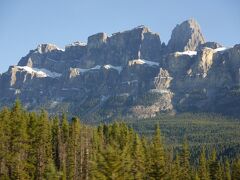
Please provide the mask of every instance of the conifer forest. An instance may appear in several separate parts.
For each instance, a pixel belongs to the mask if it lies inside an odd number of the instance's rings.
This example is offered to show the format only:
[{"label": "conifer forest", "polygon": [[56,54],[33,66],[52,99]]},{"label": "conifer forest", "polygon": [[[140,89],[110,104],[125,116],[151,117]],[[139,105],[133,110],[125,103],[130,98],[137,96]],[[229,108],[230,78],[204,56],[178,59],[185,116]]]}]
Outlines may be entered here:
[{"label": "conifer forest", "polygon": [[76,117],[68,120],[66,115],[56,116],[50,116],[47,112],[43,110],[39,113],[33,112],[28,112],[23,109],[20,102],[16,101],[12,108],[4,108],[0,113],[0,180],[16,179],[21,180],[33,179],[40,180],[44,179],[57,180],[118,180],[155,180],[161,179],[178,180],[236,180],[240,179],[240,159],[237,153],[234,157],[219,156],[219,149],[213,148],[207,151],[205,146],[198,146],[199,154],[195,158],[191,158],[191,152],[187,138],[183,142],[180,146],[176,148],[165,145],[160,129],[161,125],[156,123],[154,133],[150,136],[145,136],[138,133],[127,123],[121,122],[106,123],[94,126],[81,123],[80,119]]}]

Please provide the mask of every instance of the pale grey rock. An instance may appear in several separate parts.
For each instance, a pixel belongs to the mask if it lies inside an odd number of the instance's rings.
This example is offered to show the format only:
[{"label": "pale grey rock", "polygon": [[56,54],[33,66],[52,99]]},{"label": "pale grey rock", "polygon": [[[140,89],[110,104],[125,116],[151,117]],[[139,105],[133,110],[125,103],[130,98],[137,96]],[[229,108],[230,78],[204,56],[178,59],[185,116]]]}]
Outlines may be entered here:
[{"label": "pale grey rock", "polygon": [[[0,106],[10,105],[18,96],[27,109],[34,110],[44,107],[51,113],[60,113],[65,111],[71,115],[79,115],[84,120],[93,120],[100,116],[108,120],[113,119],[119,116],[144,118],[153,117],[160,113],[189,112],[218,112],[240,116],[240,90],[240,44],[230,48],[223,48],[220,44],[213,42],[205,43],[198,24],[193,20],[189,20],[176,27],[169,42],[168,46],[161,42],[159,35],[143,25],[131,30],[116,33],[110,36],[102,32],[89,37],[87,43],[77,42],[66,46],[63,50],[52,44],[43,44],[32,50],[24,57],[20,59],[18,66],[10,66],[7,72],[0,75]],[[34,70],[47,70],[51,75],[44,75]]]},{"label": "pale grey rock", "polygon": [[171,37],[168,43],[168,47],[167,47],[169,52],[173,52],[180,51],[180,52],[185,51],[193,51],[201,44],[205,43],[205,41],[202,33],[201,32],[200,27],[197,22],[193,19],[191,19],[186,21],[185,21],[179,25],[178,25],[173,29]]}]

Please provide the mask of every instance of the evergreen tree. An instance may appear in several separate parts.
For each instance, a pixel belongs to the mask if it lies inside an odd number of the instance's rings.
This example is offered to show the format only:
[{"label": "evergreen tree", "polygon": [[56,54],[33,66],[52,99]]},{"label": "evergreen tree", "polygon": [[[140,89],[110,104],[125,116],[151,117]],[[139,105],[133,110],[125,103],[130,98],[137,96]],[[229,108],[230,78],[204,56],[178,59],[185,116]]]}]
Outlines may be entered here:
[{"label": "evergreen tree", "polygon": [[123,168],[122,165],[121,153],[119,149],[112,148],[114,147],[110,145],[107,145],[106,149],[101,152],[98,153],[97,161],[95,163],[95,169],[92,170],[92,175],[93,173],[94,178],[99,179],[113,180],[118,179],[120,180],[123,179],[122,168]]},{"label": "evergreen tree", "polygon": [[224,172],[225,178],[227,180],[231,180],[231,175],[230,164],[228,160],[226,160],[225,163],[225,174]]},{"label": "evergreen tree", "polygon": [[69,138],[69,124],[67,119],[66,114],[63,114],[61,123],[60,132],[60,143],[59,147],[60,147],[59,151],[60,157],[59,156],[60,162],[60,170],[62,173],[62,180],[66,180],[67,178],[66,166],[67,158],[67,149]]},{"label": "evergreen tree", "polygon": [[26,179],[30,178],[26,170],[28,165],[27,160],[27,155],[28,145],[27,140],[28,142],[27,127],[27,118],[25,113],[23,112],[21,104],[19,100],[17,100],[11,110],[9,121],[10,132],[9,137],[9,157],[8,161],[9,173],[9,178],[12,179]]},{"label": "evergreen tree", "polygon": [[38,134],[36,134],[40,131],[37,131],[38,125],[38,115],[37,117],[36,113],[30,113],[29,116],[29,120],[27,124],[27,133],[29,137],[28,142],[30,147],[29,148],[27,153],[28,159],[27,157],[28,165],[28,171],[31,178],[34,179],[34,178],[36,179],[37,174],[36,170],[37,164],[37,151],[39,147],[38,140]]},{"label": "evergreen tree", "polygon": [[0,179],[7,179],[8,171],[7,165],[9,153],[8,145],[10,132],[10,128],[9,123],[10,113],[8,109],[6,108],[5,108],[1,111],[0,116]]},{"label": "evergreen tree", "polygon": [[232,179],[235,180],[240,180],[240,159],[236,159],[233,163],[232,172]]},{"label": "evergreen tree", "polygon": [[213,180],[220,180],[222,179],[221,176],[220,166],[219,161],[218,163],[216,156],[216,152],[214,148],[211,155],[211,157],[209,165],[210,179]]},{"label": "evergreen tree", "polygon": [[201,180],[208,180],[209,178],[207,164],[206,156],[205,152],[205,148],[203,147],[200,155],[199,164],[199,172],[198,170],[199,178]]},{"label": "evergreen tree", "polygon": [[50,160],[50,161],[47,166],[46,169],[45,176],[44,174],[44,179],[49,180],[57,180],[62,179],[61,176],[62,178],[62,174],[59,172],[57,170],[54,163]]},{"label": "evergreen tree", "polygon": [[60,147],[61,143],[60,126],[58,117],[54,117],[52,121],[51,128],[52,138],[51,142],[52,146],[52,154],[54,162],[55,166],[56,164],[57,170],[60,170]]},{"label": "evergreen tree", "polygon": [[36,156],[37,160],[36,175],[37,179],[43,179],[47,170],[47,168],[49,164],[52,160],[52,150],[51,139],[52,139],[51,135],[51,131],[49,122],[48,115],[46,111],[41,111],[41,113],[38,122],[36,132],[36,143],[38,148],[37,149],[37,154]]},{"label": "evergreen tree", "polygon": [[145,174],[145,178],[148,179],[150,178],[149,175],[151,171],[151,155],[150,150],[151,146],[150,148],[149,143],[145,137],[142,137],[141,141],[142,143],[144,155],[144,160]]},{"label": "evergreen tree", "polygon": [[81,176],[81,168],[78,168],[79,162],[81,165],[81,153],[80,155],[81,148],[80,126],[80,122],[78,118],[74,117],[72,120],[69,132],[69,138],[67,150],[67,179],[75,180],[79,177]]},{"label": "evergreen tree", "polygon": [[151,167],[150,174],[149,174],[152,179],[156,179],[157,180],[164,179],[166,176],[165,158],[164,148],[162,142],[160,130],[159,125],[156,126],[155,134],[152,141],[151,159]]},{"label": "evergreen tree", "polygon": [[133,157],[133,164],[132,168],[133,176],[135,180],[139,180],[143,179],[146,172],[145,171],[144,151],[143,148],[141,141],[138,135],[136,134],[134,139],[133,146],[132,159]]},{"label": "evergreen tree", "polygon": [[182,151],[180,156],[181,168],[180,179],[186,180],[190,180],[191,178],[190,160],[190,155],[189,146],[186,139],[185,139],[183,144]]},{"label": "evergreen tree", "polygon": [[174,180],[178,180],[180,177],[180,159],[178,153],[177,153],[174,161],[172,162],[171,167],[171,171],[169,175],[169,179]]}]

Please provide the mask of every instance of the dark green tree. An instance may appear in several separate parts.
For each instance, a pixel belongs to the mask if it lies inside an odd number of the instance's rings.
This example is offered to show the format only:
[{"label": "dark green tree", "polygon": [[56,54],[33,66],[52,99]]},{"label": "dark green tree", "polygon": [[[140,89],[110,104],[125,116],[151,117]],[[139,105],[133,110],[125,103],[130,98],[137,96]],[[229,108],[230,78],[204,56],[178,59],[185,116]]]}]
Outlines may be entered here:
[{"label": "dark green tree", "polygon": [[190,160],[190,152],[188,143],[186,139],[185,139],[182,147],[182,151],[180,155],[180,160],[181,168],[180,179],[186,180],[190,180],[191,178]]},{"label": "dark green tree", "polygon": [[144,179],[146,173],[145,170],[145,162],[144,151],[141,140],[137,134],[136,134],[134,139],[132,151],[133,164],[132,169],[133,176],[135,180],[139,180]]},{"label": "dark green tree", "polygon": [[199,164],[198,175],[200,180],[207,180],[209,179],[209,175],[208,170],[206,157],[205,150],[205,148],[203,147],[201,152],[199,160]]},{"label": "dark green tree", "polygon": [[234,159],[232,170],[232,179],[235,180],[240,180],[240,159],[236,159],[235,161]]},{"label": "dark green tree", "polygon": [[216,154],[216,150],[214,148],[212,151],[210,160],[209,165],[210,179],[213,180],[220,180],[222,179],[221,176],[220,164],[219,163],[217,160]]},{"label": "dark green tree", "polygon": [[159,125],[156,126],[155,134],[152,141],[151,150],[151,165],[150,174],[150,178],[158,180],[164,179],[166,176],[167,175],[165,163],[165,155],[164,148],[160,131]]}]

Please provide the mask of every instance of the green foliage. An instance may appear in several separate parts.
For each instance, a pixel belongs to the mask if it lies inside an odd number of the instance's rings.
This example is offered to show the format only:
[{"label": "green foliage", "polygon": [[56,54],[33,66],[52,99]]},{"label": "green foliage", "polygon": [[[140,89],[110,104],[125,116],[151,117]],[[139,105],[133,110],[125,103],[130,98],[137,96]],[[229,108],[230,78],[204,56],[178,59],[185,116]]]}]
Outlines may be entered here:
[{"label": "green foliage", "polygon": [[[196,152],[190,149],[195,139],[187,137],[182,146],[172,146],[171,148],[163,142],[163,138],[158,124],[160,123],[162,128],[166,126],[163,121],[155,121],[156,127],[147,138],[143,136],[142,137],[126,124],[121,122],[117,122],[110,124],[100,125],[96,127],[92,127],[82,124],[79,119],[75,117],[69,122],[66,115],[50,117],[44,110],[39,113],[27,112],[23,110],[19,101],[10,109],[6,108],[0,111],[0,179],[20,180],[37,179],[62,180],[71,179],[119,180],[166,179],[177,180],[181,179],[212,180],[224,179],[229,180],[238,180],[240,176],[240,160],[234,156],[221,156],[221,151],[216,152],[214,148],[207,148],[213,150],[209,159],[206,148],[200,147],[200,141],[195,148]],[[180,125],[176,121],[172,121],[174,125]],[[203,121],[202,123],[209,125],[210,122]],[[195,122],[201,125],[200,119]],[[216,120],[211,121],[216,125]],[[191,161],[191,157],[196,157],[192,160]],[[186,139],[190,139],[190,143]],[[191,155],[195,152],[195,156]]]},{"label": "green foliage", "polygon": [[160,129],[158,125],[156,127],[155,134],[152,141],[151,148],[151,170],[149,174],[152,179],[162,179],[166,177],[165,157],[164,149],[161,137]]}]

